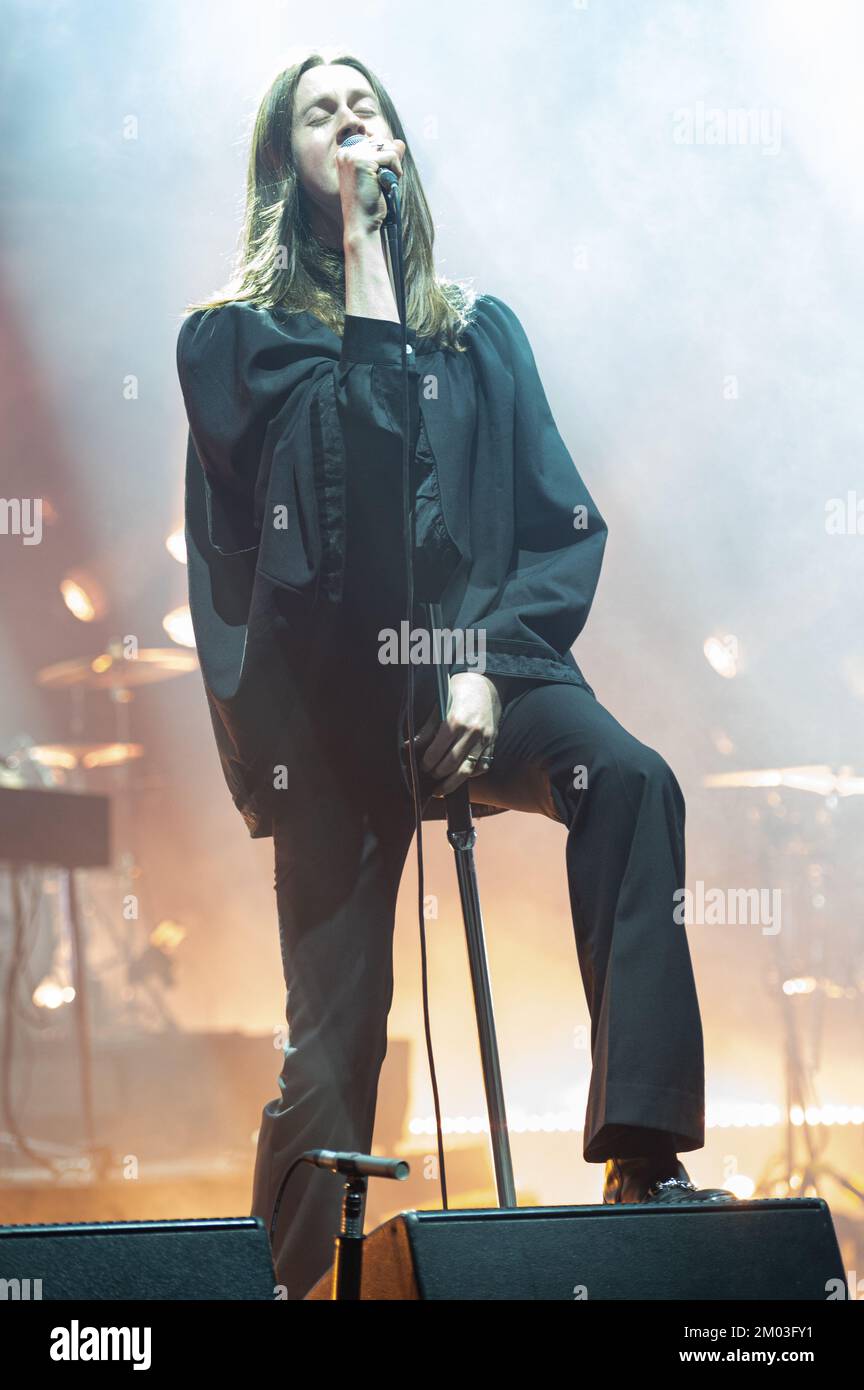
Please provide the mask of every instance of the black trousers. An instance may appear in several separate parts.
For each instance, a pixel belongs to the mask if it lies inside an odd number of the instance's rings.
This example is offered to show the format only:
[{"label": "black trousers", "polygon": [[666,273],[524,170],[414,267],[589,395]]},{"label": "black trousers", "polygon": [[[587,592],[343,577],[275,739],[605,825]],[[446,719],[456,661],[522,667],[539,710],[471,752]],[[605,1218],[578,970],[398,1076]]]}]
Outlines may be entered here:
[{"label": "black trousers", "polygon": [[[587,1162],[701,1148],[704,1143],[704,1065],[701,1021],[685,927],[674,922],[675,890],[685,886],[684,798],[677,780],[662,756],[628,732],[587,689],[566,683],[524,681],[504,706],[490,773],[471,779],[471,800],[545,815],[566,827],[565,857],[576,949],[591,1021],[591,1074],[582,1152]],[[311,801],[301,829],[275,829],[275,881],[289,1033],[279,1080],[280,1095],[263,1110],[255,1168],[252,1211],[269,1225],[274,1199],[287,1168],[299,1153],[313,1147],[370,1151],[379,1074],[387,1046],[386,1024],[393,993],[392,942],[398,887],[414,830],[411,802],[399,772],[393,700],[380,692],[359,723],[332,721],[333,764],[327,768],[327,795]],[[330,1265],[341,1205],[342,1181],[328,1173],[300,1163],[283,1191],[273,1248],[277,1276],[291,1298],[300,1298]],[[431,706],[429,682],[415,699],[417,728]]]}]

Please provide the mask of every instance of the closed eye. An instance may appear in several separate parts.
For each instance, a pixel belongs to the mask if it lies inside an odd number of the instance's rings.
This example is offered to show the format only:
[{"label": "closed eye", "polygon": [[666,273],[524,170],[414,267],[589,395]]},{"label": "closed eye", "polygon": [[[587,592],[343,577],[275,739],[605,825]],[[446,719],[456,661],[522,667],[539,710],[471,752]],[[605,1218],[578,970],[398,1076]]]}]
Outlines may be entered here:
[{"label": "closed eye", "polygon": [[[377,110],[373,108],[369,110],[363,111],[358,109],[356,114],[365,119],[370,119],[377,115]],[[307,123],[314,126],[326,123],[331,118],[328,114],[318,119],[311,120]]]}]

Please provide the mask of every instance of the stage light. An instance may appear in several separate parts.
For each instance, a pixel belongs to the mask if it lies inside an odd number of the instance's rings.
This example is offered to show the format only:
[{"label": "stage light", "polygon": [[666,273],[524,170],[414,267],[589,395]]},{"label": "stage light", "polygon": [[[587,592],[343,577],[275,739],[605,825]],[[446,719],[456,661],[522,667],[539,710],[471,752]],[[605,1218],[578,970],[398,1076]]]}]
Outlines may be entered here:
[{"label": "stage light", "polygon": [[196,646],[189,605],[184,605],[167,613],[162,621],[163,629],[172,640],[179,645],[192,648]]},{"label": "stage light", "polygon": [[811,977],[804,978],[792,978],[784,981],[782,986],[784,994],[788,995],[812,993],[816,987],[816,981]]},{"label": "stage light", "polygon": [[36,986],[33,992],[32,1001],[36,1007],[51,1009],[56,1009],[67,1003],[71,1003],[75,997],[75,989],[69,985],[64,986],[54,979],[47,977]]},{"label": "stage light", "polygon": [[738,640],[733,634],[727,634],[721,637],[715,636],[708,637],[703,645],[703,653],[714,671],[725,678],[730,679],[738,674],[739,666],[739,647]]},{"label": "stage light", "polygon": [[[767,1102],[713,1102],[706,1109],[706,1129],[777,1128],[785,1123],[782,1106]],[[575,1133],[583,1130],[583,1113],[563,1111],[539,1114],[512,1109],[508,1119],[510,1133]],[[864,1125],[864,1106],[829,1105],[808,1107],[805,1115],[809,1126]],[[484,1116],[444,1116],[442,1122],[444,1133],[457,1134],[488,1132],[488,1119]],[[417,1136],[434,1135],[436,1131],[434,1115],[413,1117],[408,1124],[409,1133]],[[804,1123],[805,1114],[800,1106],[791,1106],[789,1113],[791,1124],[798,1126]]]},{"label": "stage light", "polygon": [[150,944],[155,948],[160,950],[169,955],[174,954],[185,938],[187,933],[185,928],[180,924],[170,919],[164,919],[154,928],[149,937]]},{"label": "stage light", "polygon": [[730,756],[735,750],[736,745],[727,731],[723,729],[716,728],[711,731],[710,737],[715,748],[722,756]]},{"label": "stage light", "polygon": [[60,582],[60,591],[67,609],[80,621],[85,622],[96,621],[104,616],[107,606],[101,586],[90,576],[79,572],[71,572]]},{"label": "stage light", "polygon": [[736,1174],[723,1180],[723,1187],[731,1192],[740,1200],[746,1200],[753,1196],[756,1185],[753,1179],[743,1174]]},{"label": "stage light", "polygon": [[179,527],[169,534],[165,541],[166,548],[175,560],[184,565],[187,563],[187,554],[186,547],[185,532],[183,527]]}]

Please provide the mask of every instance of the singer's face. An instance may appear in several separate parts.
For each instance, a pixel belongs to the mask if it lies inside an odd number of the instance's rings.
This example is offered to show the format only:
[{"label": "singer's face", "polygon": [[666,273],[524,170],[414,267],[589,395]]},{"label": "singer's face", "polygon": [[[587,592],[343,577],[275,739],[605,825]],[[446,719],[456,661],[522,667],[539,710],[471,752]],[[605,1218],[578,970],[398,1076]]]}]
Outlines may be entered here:
[{"label": "singer's face", "polygon": [[319,210],[329,223],[334,218],[341,222],[341,205],[338,173],[335,161],[336,150],[346,137],[356,133],[375,139],[392,139],[392,134],[372,89],[361,73],[348,65],[329,64],[314,67],[303,74],[296,90],[292,135],[294,160],[301,183],[314,208]]}]

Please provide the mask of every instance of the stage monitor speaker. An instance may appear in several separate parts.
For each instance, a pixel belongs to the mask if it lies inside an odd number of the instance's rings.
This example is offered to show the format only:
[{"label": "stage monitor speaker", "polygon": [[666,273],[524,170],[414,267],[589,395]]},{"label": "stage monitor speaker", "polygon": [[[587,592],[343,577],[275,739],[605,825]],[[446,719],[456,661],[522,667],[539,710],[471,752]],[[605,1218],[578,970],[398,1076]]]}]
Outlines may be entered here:
[{"label": "stage monitor speaker", "polygon": [[0,1226],[0,1277],[4,1298],[52,1300],[274,1300],[275,1280],[267,1231],[257,1217],[223,1219]]},{"label": "stage monitor speaker", "polygon": [[[403,1212],[367,1234],[364,1244],[361,1298],[371,1300],[514,1300],[521,1301],[604,1300],[827,1300],[833,1287],[835,1297],[845,1298],[845,1274],[829,1210],[824,1200],[812,1198],[664,1207],[636,1204]],[[331,1298],[332,1269],[306,1294],[306,1300]]]}]

